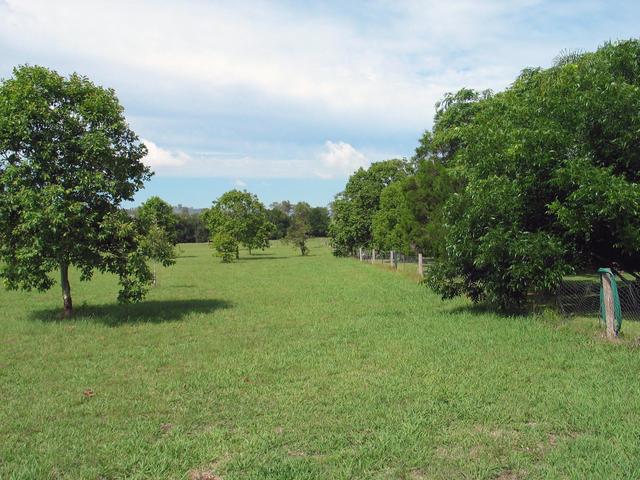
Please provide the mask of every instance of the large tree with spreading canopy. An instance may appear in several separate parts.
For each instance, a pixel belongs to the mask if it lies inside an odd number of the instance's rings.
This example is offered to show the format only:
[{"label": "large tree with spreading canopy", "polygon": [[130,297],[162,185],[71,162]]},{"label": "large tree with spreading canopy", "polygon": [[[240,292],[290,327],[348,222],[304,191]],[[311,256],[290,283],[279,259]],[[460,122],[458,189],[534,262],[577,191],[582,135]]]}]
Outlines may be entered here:
[{"label": "large tree with spreading canopy", "polygon": [[146,148],[127,124],[123,110],[113,90],[96,86],[86,77],[76,74],[64,77],[46,68],[37,66],[22,66],[13,70],[13,77],[0,82],[0,275],[8,288],[48,290],[55,283],[50,273],[58,270],[61,284],[65,317],[73,314],[69,270],[72,266],[80,270],[81,280],[90,280],[95,270],[118,274],[121,288],[118,298],[122,302],[141,300],[151,279],[138,222],[119,207],[123,201],[130,200],[152,173],[140,160],[147,154]]}]

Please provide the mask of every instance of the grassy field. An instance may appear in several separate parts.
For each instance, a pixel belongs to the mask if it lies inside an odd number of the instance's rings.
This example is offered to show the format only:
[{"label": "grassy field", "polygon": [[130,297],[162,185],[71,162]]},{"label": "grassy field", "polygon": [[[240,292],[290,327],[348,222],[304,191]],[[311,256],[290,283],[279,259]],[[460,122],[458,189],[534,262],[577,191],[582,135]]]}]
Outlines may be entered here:
[{"label": "grassy field", "polygon": [[640,353],[633,342],[610,344],[599,338],[594,320],[583,321],[579,327],[542,317],[504,317],[474,309],[463,301],[443,302],[407,276],[348,259],[336,259],[316,240],[309,257],[301,258],[292,248],[279,246],[231,265],[220,264],[205,245],[185,245],[175,267],[159,270],[159,284],[142,304],[126,307],[114,304],[117,288],[114,278],[102,275],[82,285],[74,275],[72,286],[78,315],[71,321],[58,321],[59,289],[44,294],[0,291],[0,479],[66,478],[71,479],[151,478],[213,479],[480,478],[640,478]]}]

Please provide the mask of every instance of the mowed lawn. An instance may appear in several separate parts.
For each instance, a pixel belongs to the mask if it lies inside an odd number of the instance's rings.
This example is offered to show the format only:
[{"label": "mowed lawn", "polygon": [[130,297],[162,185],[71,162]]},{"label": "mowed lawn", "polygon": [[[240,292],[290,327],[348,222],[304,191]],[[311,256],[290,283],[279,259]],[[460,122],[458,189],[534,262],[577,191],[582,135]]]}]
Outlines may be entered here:
[{"label": "mowed lawn", "polygon": [[465,301],[443,302],[408,276],[348,259],[334,259],[323,241],[315,240],[306,259],[288,246],[279,246],[229,265],[219,263],[206,245],[184,245],[176,266],[159,270],[159,283],[142,304],[122,308],[114,303],[118,287],[113,276],[97,276],[91,283],[72,282],[77,317],[68,321],[56,320],[61,302],[58,288],[45,294],[0,291],[0,479],[68,478],[75,479],[150,478],[203,479],[490,478],[640,478],[640,350],[631,344],[609,344],[598,338],[596,326],[580,332],[559,322],[537,317],[503,317],[470,308]]}]

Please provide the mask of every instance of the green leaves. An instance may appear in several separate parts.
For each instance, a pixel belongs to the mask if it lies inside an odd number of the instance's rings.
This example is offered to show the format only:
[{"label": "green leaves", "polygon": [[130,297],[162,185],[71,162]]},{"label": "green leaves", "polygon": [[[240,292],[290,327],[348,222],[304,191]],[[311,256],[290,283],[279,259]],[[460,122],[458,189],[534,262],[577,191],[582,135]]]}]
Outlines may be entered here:
[{"label": "green leaves", "polygon": [[633,272],[640,269],[640,108],[640,42],[636,40],[605,45],[596,52],[571,56],[549,69],[525,70],[509,89],[480,101],[474,117],[463,127],[461,146],[453,162],[457,171],[463,173],[467,187],[449,201],[445,211],[446,251],[433,271],[430,286],[446,297],[465,293],[476,301],[485,300],[505,308],[524,301],[529,293],[552,290],[566,273],[579,269],[606,265]]},{"label": "green leaves", "polygon": [[329,235],[331,239],[334,255],[342,256],[352,253],[359,247],[370,246],[372,239],[372,219],[379,207],[381,194],[385,187],[406,176],[410,169],[409,164],[402,160],[389,160],[381,162],[373,163],[367,171],[361,168],[350,177],[344,191],[338,194],[332,205],[332,218],[329,228]]},{"label": "green leaves", "polygon": [[23,66],[15,69],[13,77],[0,83],[0,226],[0,261],[3,265],[0,274],[9,288],[28,288],[49,289],[53,284],[48,274],[63,264],[73,265],[82,271],[82,279],[89,279],[93,270],[111,271],[120,275],[123,288],[120,299],[130,301],[142,298],[145,283],[148,277],[136,228],[120,209],[121,201],[132,199],[134,194],[152,174],[141,161],[147,149],[129,128],[114,92],[95,85],[85,77],[75,74],[65,78],[53,71],[37,66]]},{"label": "green leaves", "polygon": [[266,209],[256,196],[246,191],[231,190],[220,197],[204,215],[204,219],[213,238],[220,232],[232,238],[238,244],[244,244],[249,250],[269,248],[269,239],[277,228],[270,222]]}]

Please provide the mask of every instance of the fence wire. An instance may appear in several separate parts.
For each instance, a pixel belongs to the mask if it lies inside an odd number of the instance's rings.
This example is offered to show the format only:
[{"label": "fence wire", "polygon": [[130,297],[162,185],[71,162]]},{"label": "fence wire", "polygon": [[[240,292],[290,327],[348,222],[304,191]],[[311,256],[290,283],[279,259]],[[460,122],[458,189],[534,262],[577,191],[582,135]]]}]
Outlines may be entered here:
[{"label": "fence wire", "polygon": [[[564,279],[554,294],[551,298],[555,297],[555,303],[559,312],[566,316],[600,316],[600,278],[596,274]],[[363,249],[353,254],[353,258],[406,271],[413,269],[418,273],[419,259],[417,255],[406,255],[395,252],[381,251],[375,250],[375,260],[373,249]],[[624,276],[617,275],[616,279],[623,320],[640,321],[640,280],[636,279],[632,280]],[[425,265],[434,260],[423,258],[423,276]]]},{"label": "fence wire", "polygon": [[[583,278],[567,279],[562,282],[558,288],[556,295],[557,304],[561,313],[568,316],[600,316],[600,281],[598,276]],[[617,286],[623,320],[634,321],[640,321],[640,282],[616,276]]]},{"label": "fence wire", "polygon": [[[418,255],[406,255],[395,252],[391,252],[375,250],[375,260],[373,257],[374,251],[372,250],[362,249],[360,258],[360,251],[356,251],[352,256],[356,259],[360,259],[364,262],[374,263],[376,264],[383,265],[403,271],[408,271],[413,268],[419,274],[418,270],[419,266],[419,260]],[[424,271],[424,265],[427,263],[428,259],[423,259],[423,273]]]}]

